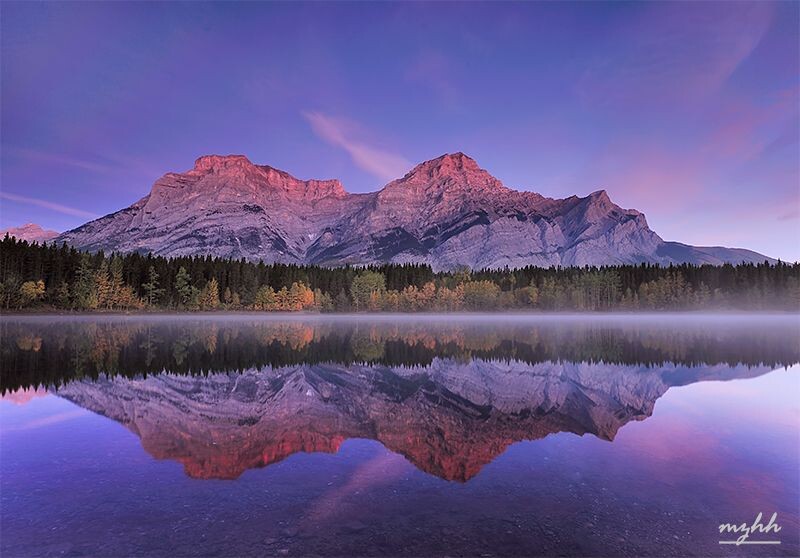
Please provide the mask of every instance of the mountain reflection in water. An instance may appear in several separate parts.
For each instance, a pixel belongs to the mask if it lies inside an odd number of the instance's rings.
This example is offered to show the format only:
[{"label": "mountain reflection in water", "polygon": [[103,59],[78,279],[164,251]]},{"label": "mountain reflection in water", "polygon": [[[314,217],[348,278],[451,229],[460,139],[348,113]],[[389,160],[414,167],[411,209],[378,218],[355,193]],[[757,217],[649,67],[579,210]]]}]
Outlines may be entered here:
[{"label": "mountain reflection in water", "polygon": [[[116,378],[73,382],[59,389],[59,395],[85,408],[120,422],[140,436],[143,446],[154,458],[179,460],[191,478],[236,478],[246,469],[268,465],[297,452],[336,452],[344,439],[369,438],[402,455],[419,468],[444,479],[466,481],[514,442],[564,431],[612,440],[620,427],[631,420],[641,420],[651,415],[655,401],[670,387],[673,375],[684,381],[692,369],[575,363],[524,364],[518,361],[505,362],[474,360],[467,363],[435,359],[431,365],[411,368],[356,365],[300,365],[269,370],[195,377],[165,374],[139,379]],[[751,377],[770,371],[767,367],[703,367],[701,377],[712,379]]]},{"label": "mountain reflection in water", "polygon": [[164,317],[37,321],[22,319],[2,322],[2,391],[43,386],[84,408],[118,421],[140,437],[144,449],[155,458],[182,462],[187,475],[194,478],[235,479],[248,469],[270,465],[298,452],[336,452],[345,439],[368,438],[405,457],[419,469],[443,479],[466,482],[516,441],[541,439],[551,433],[566,432],[612,440],[624,424],[651,416],[656,401],[671,387],[702,381],[757,377],[777,367],[800,362],[795,318],[775,319],[756,329],[720,319],[682,321],[665,318],[593,319],[422,320],[418,319],[213,319],[175,320]]}]

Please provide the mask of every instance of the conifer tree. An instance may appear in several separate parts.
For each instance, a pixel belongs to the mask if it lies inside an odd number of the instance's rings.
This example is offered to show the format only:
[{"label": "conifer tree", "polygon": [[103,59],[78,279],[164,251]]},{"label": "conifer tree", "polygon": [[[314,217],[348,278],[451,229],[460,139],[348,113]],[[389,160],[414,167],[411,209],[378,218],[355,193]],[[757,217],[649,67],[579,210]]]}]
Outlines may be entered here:
[{"label": "conifer tree", "polygon": [[70,291],[68,283],[64,279],[56,289],[55,298],[55,303],[57,307],[62,308],[69,308],[71,304],[70,297]]},{"label": "conifer tree", "polygon": [[90,309],[96,307],[96,301],[94,277],[94,273],[92,268],[90,255],[86,253],[81,253],[78,267],[75,273],[76,277],[73,287],[72,298],[77,309]]},{"label": "conifer tree", "polygon": [[255,310],[274,310],[276,305],[276,294],[270,286],[265,285],[259,288],[255,294],[254,303]]},{"label": "conifer tree", "polygon": [[165,290],[159,287],[159,276],[154,267],[151,265],[148,270],[148,281],[141,286],[145,294],[145,301],[148,306],[153,306],[157,303],[164,291]]},{"label": "conifer tree", "polygon": [[380,295],[384,293],[386,289],[386,284],[384,275],[375,271],[367,270],[356,276],[352,281],[350,288],[351,294],[356,311],[368,308],[373,293]]},{"label": "conifer tree", "polygon": [[174,290],[177,296],[177,302],[179,306],[186,306],[190,303],[192,296],[192,291],[191,278],[185,267],[180,266],[175,277]]}]

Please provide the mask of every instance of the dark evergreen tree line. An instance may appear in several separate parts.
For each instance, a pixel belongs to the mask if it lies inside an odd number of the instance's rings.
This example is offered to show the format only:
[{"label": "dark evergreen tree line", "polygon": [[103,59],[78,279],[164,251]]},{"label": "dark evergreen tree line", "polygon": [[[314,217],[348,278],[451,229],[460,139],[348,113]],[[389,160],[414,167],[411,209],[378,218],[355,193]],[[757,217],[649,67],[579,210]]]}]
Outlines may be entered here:
[{"label": "dark evergreen tree line", "polygon": [[203,256],[164,258],[147,254],[112,254],[82,252],[64,245],[30,243],[7,236],[0,242],[0,307],[5,309],[46,308],[80,310],[150,309],[220,309],[348,311],[433,311],[523,309],[596,311],[723,308],[734,309],[791,310],[800,309],[800,264],[689,265],[661,266],[649,264],[590,267],[543,268],[531,266],[519,269],[437,272],[422,264],[387,264],[362,268],[349,266],[333,268],[287,264],[268,264]]},{"label": "dark evergreen tree line", "polygon": [[660,367],[670,362],[681,366],[667,372],[666,380],[680,385],[684,374],[694,377],[712,365],[787,366],[800,361],[800,350],[791,330],[741,328],[721,331],[715,328],[689,327],[672,331],[667,335],[654,323],[624,330],[601,324],[495,325],[489,329],[476,322],[432,323],[422,320],[399,327],[387,320],[378,323],[329,320],[152,320],[146,317],[124,321],[100,317],[90,320],[53,320],[35,323],[11,318],[0,323],[0,393],[28,387],[58,385],[82,378],[97,378],[102,374],[133,377],[164,372],[199,375],[305,364],[382,365],[370,370],[379,377],[385,370],[381,366],[429,366],[435,358],[468,362],[472,360],[519,362],[530,364],[564,361]]}]

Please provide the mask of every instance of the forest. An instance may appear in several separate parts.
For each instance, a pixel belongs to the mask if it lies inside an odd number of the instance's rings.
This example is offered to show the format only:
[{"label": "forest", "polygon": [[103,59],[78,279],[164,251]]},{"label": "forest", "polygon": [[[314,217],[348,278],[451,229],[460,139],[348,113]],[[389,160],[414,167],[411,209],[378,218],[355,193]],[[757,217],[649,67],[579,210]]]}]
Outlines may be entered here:
[{"label": "forest", "polygon": [[[33,322],[12,317],[0,323],[0,394],[37,386],[61,386],[75,380],[118,375],[131,378],[163,373],[190,375],[242,372],[246,370],[304,365],[334,364],[347,366],[363,364],[397,367],[428,367],[438,358],[467,363],[474,360],[525,363],[531,366],[549,362],[602,363],[606,365],[659,367],[671,362],[680,369],[669,373],[671,382],[681,382],[682,374],[699,374],[703,367],[720,365],[776,368],[800,362],[800,345],[793,341],[791,328],[743,328],[722,330],[695,325],[677,329],[666,335],[656,319],[628,329],[616,327],[616,320],[597,323],[589,320],[553,322],[542,320],[534,322],[494,321],[489,327],[484,320],[432,320],[422,315],[419,320],[263,320],[255,315],[234,320],[153,320],[148,316],[136,316],[123,320],[102,316],[85,321],[53,316]],[[429,381],[427,374],[418,375],[419,381]]]},{"label": "forest", "polygon": [[664,266],[650,264],[589,267],[528,267],[513,269],[435,271],[423,264],[390,264],[361,267],[328,267],[260,263],[203,256],[165,258],[148,254],[86,253],[65,245],[29,243],[7,235],[0,242],[0,308],[7,311],[205,311],[218,310],[342,312],[430,312],[522,310],[551,311],[629,311],[726,309],[800,311],[800,264],[771,263],[712,266],[687,264]]}]

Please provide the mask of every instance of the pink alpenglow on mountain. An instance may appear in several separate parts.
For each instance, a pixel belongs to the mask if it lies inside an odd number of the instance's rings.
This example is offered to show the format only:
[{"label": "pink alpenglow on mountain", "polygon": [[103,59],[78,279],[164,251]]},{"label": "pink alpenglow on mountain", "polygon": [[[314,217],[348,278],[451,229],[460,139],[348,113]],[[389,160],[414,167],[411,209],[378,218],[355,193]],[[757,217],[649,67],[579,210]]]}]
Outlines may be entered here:
[{"label": "pink alpenglow on mountain", "polygon": [[[165,374],[134,379],[111,377],[73,382],[59,389],[59,396],[123,425],[140,437],[144,449],[156,458],[181,461],[188,476],[195,478],[237,479],[246,469],[268,466],[298,452],[337,452],[343,440],[355,438],[375,439],[422,470],[443,479],[467,482],[516,441],[540,439],[557,432],[593,435],[602,440],[613,440],[626,423],[651,417],[656,401],[681,381],[671,366],[646,367],[564,362],[532,364],[477,360],[466,363],[435,363],[421,368],[383,367],[381,377],[393,379],[379,388],[373,369],[359,365],[308,365],[246,370],[237,375],[185,376]],[[766,373],[767,367],[702,367],[710,379],[754,377]],[[688,384],[702,379],[697,368],[688,370]],[[431,404],[430,393],[435,392],[437,404]]]},{"label": "pink alpenglow on mountain", "polygon": [[257,165],[241,155],[199,157],[193,168],[184,173],[168,173],[154,183],[149,194],[129,207],[62,234],[57,238],[81,249],[152,253],[166,256],[207,255],[256,261],[327,265],[395,263],[426,263],[439,270],[468,266],[472,269],[535,266],[603,265],[641,263],[721,263],[762,262],[770,259],[752,251],[718,247],[706,248],[665,241],[649,228],[643,213],[615,205],[603,189],[587,196],[553,200],[536,193],[509,189],[464,153],[453,153],[422,163],[375,193],[349,194],[338,180],[301,180],[270,166]]},{"label": "pink alpenglow on mountain", "polygon": [[20,240],[25,240],[31,242],[38,242],[40,243],[49,241],[57,237],[61,233],[51,230],[43,229],[39,224],[29,223],[18,227],[16,227],[0,230],[0,238],[5,236],[7,234]]}]

